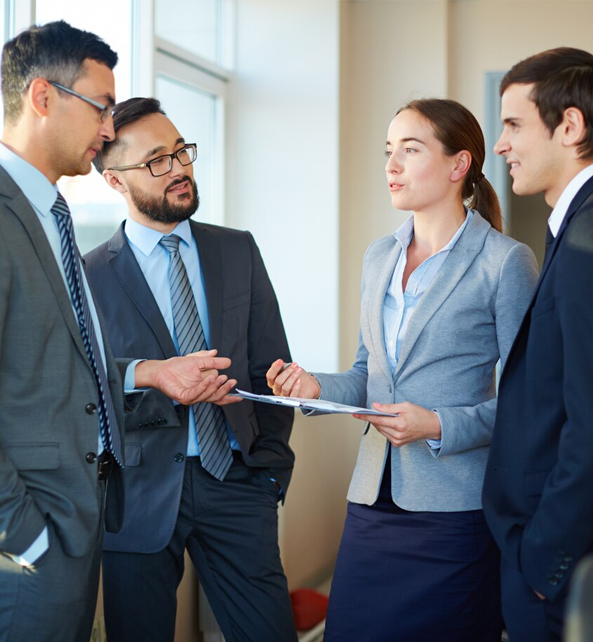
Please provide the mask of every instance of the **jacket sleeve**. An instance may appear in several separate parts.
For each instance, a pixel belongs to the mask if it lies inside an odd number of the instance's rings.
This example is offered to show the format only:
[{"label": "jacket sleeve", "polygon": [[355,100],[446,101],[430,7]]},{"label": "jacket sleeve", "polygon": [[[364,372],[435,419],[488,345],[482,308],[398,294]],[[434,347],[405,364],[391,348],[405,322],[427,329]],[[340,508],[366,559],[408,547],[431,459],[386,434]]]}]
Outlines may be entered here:
[{"label": "jacket sleeve", "polygon": [[[259,394],[270,394],[266,379],[266,373],[273,361],[279,358],[288,362],[291,358],[277,300],[258,247],[251,234],[247,232],[251,254],[252,266],[251,302],[248,334],[249,376],[253,392]],[[294,411],[290,408],[261,403],[256,403],[255,411],[260,432],[257,442],[258,459],[263,462],[268,452],[271,464],[268,470],[271,476],[286,490],[294,462],[294,455],[288,444],[294,419]]]},{"label": "jacket sleeve", "polygon": [[[531,300],[538,276],[537,262],[531,249],[523,244],[515,244],[508,252],[502,264],[493,304],[496,335],[502,370],[523,318]],[[461,452],[490,444],[495,420],[497,399],[493,398],[474,406],[435,408],[441,421],[441,445],[439,449],[431,448],[430,451],[436,458]]]},{"label": "jacket sleeve", "polygon": [[[571,574],[562,570],[567,569],[593,547],[593,415],[593,212],[591,206],[588,211],[574,218],[565,233],[562,244],[554,258],[556,274],[554,289],[554,301],[561,338],[560,345],[547,345],[547,349],[562,351],[563,375],[562,390],[565,420],[559,432],[556,461],[548,475],[536,511],[524,529],[520,552],[521,569],[528,584],[552,600],[565,586]],[[561,569],[555,578],[550,576]]]},{"label": "jacket sleeve", "polygon": [[[17,557],[27,550],[42,532],[46,526],[46,522],[21,478],[8,450],[0,445],[0,551],[4,552]],[[8,258],[9,254],[6,248],[0,246],[0,352],[6,340],[5,331],[10,305],[10,290],[12,266]],[[11,375],[6,372],[2,372],[2,377]],[[4,417],[4,421],[10,421],[9,417]]]}]

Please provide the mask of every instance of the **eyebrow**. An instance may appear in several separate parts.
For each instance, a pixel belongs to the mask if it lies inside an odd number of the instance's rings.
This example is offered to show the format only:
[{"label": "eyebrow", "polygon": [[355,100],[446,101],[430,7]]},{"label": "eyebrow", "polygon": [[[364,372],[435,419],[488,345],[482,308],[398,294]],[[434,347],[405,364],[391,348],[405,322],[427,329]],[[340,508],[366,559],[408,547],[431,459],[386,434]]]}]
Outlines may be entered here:
[{"label": "eyebrow", "polygon": [[502,121],[503,124],[508,124],[512,122],[519,122],[523,119],[516,117],[511,117],[513,116],[505,118]]},{"label": "eyebrow", "polygon": [[[144,156],[144,158],[147,158],[165,149],[165,145],[161,145],[154,148],[147,152]],[[185,140],[182,136],[175,141],[174,146],[174,147],[180,144],[185,143]]]},{"label": "eyebrow", "polygon": [[[413,141],[417,142],[423,145],[426,145],[426,143],[420,139],[419,139],[415,137],[406,137],[400,139],[400,142],[404,143],[408,142]],[[392,145],[391,141],[386,141],[386,145]]]}]

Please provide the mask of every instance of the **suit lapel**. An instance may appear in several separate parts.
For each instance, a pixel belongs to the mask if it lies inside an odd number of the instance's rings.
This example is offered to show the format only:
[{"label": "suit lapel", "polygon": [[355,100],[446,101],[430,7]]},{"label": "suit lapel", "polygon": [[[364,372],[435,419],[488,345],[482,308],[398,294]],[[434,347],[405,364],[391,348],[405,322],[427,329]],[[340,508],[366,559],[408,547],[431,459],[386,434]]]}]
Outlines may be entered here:
[{"label": "suit lapel", "polygon": [[161,312],[130,247],[125,236],[123,223],[109,242],[108,249],[112,254],[108,260],[109,264],[121,286],[150,327],[156,338],[166,359],[177,355],[176,349]]},{"label": "suit lapel", "polygon": [[7,205],[21,221],[30,238],[56,298],[59,308],[74,342],[87,364],[88,360],[82,339],[80,330],[76,321],[68,292],[54,254],[46,235],[36,213],[22,192],[19,190],[10,194],[13,198]]},{"label": "suit lapel", "polygon": [[208,311],[210,333],[209,347],[220,348],[222,336],[222,311],[224,294],[223,289],[223,280],[222,276],[223,270],[222,254],[219,239],[211,230],[204,226],[190,220],[191,230],[197,244],[201,269],[203,274]]},{"label": "suit lapel", "polygon": [[479,214],[475,213],[442,265],[429,288],[423,295],[410,319],[406,333],[395,373],[395,378],[399,375],[425,326],[436,313],[452,292],[467,271],[482,248],[488,233],[491,227]]},{"label": "suit lapel", "polygon": [[383,320],[383,307],[387,289],[391,281],[394,270],[401,253],[401,246],[396,242],[394,237],[392,247],[383,261],[380,256],[375,259],[383,266],[378,270],[377,275],[371,275],[371,278],[375,281],[375,285],[369,297],[369,301],[367,318],[369,326],[374,352],[387,378],[392,381],[392,374],[386,353]]},{"label": "suit lapel", "polygon": [[560,243],[560,240],[567,228],[572,218],[585,201],[593,192],[593,177],[587,181],[577,193],[570,205],[558,232],[547,252],[532,300],[532,305],[539,290],[542,282],[548,270]]}]

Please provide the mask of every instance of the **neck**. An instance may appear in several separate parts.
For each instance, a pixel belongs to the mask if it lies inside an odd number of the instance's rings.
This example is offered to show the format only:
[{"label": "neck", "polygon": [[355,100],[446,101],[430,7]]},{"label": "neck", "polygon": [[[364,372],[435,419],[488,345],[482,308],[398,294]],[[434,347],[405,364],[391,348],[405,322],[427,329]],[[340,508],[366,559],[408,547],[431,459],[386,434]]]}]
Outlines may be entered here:
[{"label": "neck", "polygon": [[446,208],[439,208],[439,212],[432,210],[414,211],[414,236],[412,242],[413,246],[419,251],[430,256],[434,254],[447,245],[465,220],[465,211],[462,203],[458,202],[453,206]]},{"label": "neck", "polygon": [[43,142],[35,136],[23,134],[20,128],[7,126],[6,123],[2,138],[2,143],[13,152],[38,170],[54,185],[60,177],[59,173],[54,168],[50,159],[50,154],[44,149]]},{"label": "neck", "polygon": [[168,223],[164,223],[152,220],[142,213],[135,207],[129,204],[129,213],[131,218],[136,222],[144,226],[155,230],[163,234],[168,234],[173,231],[178,224],[178,222]]},{"label": "neck", "polygon": [[571,181],[584,169],[593,164],[593,159],[588,159],[586,160],[575,160],[574,162],[565,164],[565,170],[562,174],[558,176],[558,180],[544,192],[545,200],[550,207],[554,208],[563,192]]}]

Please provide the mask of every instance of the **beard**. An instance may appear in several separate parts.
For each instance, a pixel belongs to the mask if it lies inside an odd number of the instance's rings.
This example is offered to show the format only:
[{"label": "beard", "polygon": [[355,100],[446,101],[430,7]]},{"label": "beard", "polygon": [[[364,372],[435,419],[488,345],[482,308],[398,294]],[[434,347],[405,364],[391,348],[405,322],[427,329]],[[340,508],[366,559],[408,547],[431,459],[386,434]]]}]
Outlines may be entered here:
[{"label": "beard", "polygon": [[[153,221],[166,224],[179,223],[188,219],[195,213],[199,206],[199,197],[196,182],[187,177],[178,179],[171,183],[167,188],[162,198],[148,196],[132,185],[128,185],[131,200],[139,211],[148,218]],[[167,192],[172,188],[186,181],[190,181],[191,192],[182,196],[184,202],[173,204],[167,200]]]}]

